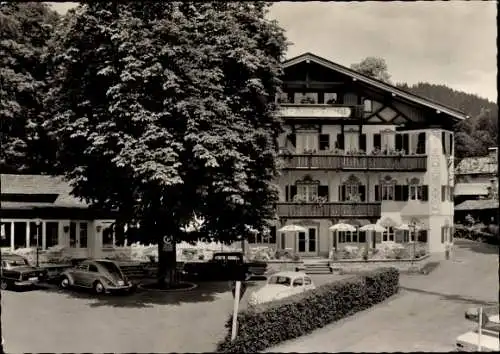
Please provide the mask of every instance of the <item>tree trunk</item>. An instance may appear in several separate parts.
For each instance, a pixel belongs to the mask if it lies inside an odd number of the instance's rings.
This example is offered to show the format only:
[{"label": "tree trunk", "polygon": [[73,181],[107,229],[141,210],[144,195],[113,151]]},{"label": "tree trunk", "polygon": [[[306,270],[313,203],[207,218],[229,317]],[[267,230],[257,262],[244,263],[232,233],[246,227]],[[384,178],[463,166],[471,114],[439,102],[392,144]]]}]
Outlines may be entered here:
[{"label": "tree trunk", "polygon": [[165,243],[163,235],[158,242],[158,268],[157,277],[158,285],[162,287],[170,287],[178,283],[177,265],[176,256],[176,244],[175,237],[172,236],[168,238],[164,237],[171,242]]}]

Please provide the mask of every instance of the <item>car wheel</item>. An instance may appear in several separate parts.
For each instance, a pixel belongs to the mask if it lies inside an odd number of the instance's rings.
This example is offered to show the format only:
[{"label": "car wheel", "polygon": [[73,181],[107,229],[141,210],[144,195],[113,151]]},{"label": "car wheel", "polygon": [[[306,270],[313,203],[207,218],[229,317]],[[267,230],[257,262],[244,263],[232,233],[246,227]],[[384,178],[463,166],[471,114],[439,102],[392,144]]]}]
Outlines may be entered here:
[{"label": "car wheel", "polygon": [[68,277],[64,276],[61,279],[59,284],[60,288],[65,289],[69,288],[70,284],[70,281]]},{"label": "car wheel", "polygon": [[94,284],[93,288],[95,293],[97,294],[101,294],[104,293],[105,289],[103,285],[100,281],[96,281]]},{"label": "car wheel", "polygon": [[5,280],[1,280],[0,286],[1,290],[7,290],[9,286],[9,283]]}]

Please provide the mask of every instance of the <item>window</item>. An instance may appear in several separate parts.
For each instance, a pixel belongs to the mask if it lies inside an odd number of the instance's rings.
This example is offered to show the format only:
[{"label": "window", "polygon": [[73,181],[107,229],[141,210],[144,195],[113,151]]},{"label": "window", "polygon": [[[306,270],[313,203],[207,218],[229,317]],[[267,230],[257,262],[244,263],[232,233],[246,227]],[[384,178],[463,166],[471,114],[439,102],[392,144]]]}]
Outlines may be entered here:
[{"label": "window", "polygon": [[288,94],[287,92],[280,92],[277,96],[277,103],[290,103],[289,101]]},{"label": "window", "polygon": [[409,184],[409,200],[420,200],[419,195],[419,186],[415,184],[411,184],[410,186]]},{"label": "window", "polygon": [[418,233],[418,241],[420,242],[427,243],[427,230],[419,230]]},{"label": "window", "polygon": [[306,285],[310,285],[312,284],[312,280],[308,277],[304,277],[304,284]]},{"label": "window", "polygon": [[297,141],[298,153],[307,151],[310,152],[314,151],[318,149],[318,135],[316,134],[297,134]]},{"label": "window", "polygon": [[59,224],[58,222],[47,222],[45,223],[46,235],[46,246],[47,248],[55,246],[58,244]]},{"label": "window", "polygon": [[358,242],[361,243],[365,243],[366,241],[366,232],[364,231],[359,231],[358,234]]},{"label": "window", "polygon": [[319,139],[319,149],[320,151],[329,150],[330,146],[330,135],[328,134],[320,134]]},{"label": "window", "polygon": [[359,136],[358,132],[346,132],[344,135],[344,142],[345,150],[348,151],[354,152],[359,150]]},{"label": "window", "polygon": [[382,200],[395,200],[395,185],[396,184],[392,183],[381,184],[382,190]]},{"label": "window", "polygon": [[318,196],[318,184],[297,184],[297,195],[299,200],[308,202],[312,202],[317,200]]},{"label": "window", "polygon": [[365,113],[369,113],[372,112],[372,100],[368,99],[364,99],[363,101],[364,111]]},{"label": "window", "polygon": [[77,269],[81,271],[87,271],[89,267],[89,264],[87,263],[83,263],[78,265],[77,264],[76,269]]},{"label": "window", "polygon": [[113,229],[111,226],[103,229],[102,233],[103,245],[105,247],[114,247],[114,234]]},{"label": "window", "polygon": [[30,234],[29,241],[29,247],[37,247],[42,247],[42,224],[41,222],[38,226],[35,222],[30,222],[29,225],[29,236]]},{"label": "window", "polygon": [[99,272],[97,266],[93,264],[90,264],[89,267],[89,272]]},{"label": "window", "polygon": [[14,247],[15,249],[27,247],[26,242],[26,231],[27,233],[26,227],[26,223],[24,222],[15,222],[14,225],[14,229],[12,234],[14,238]]},{"label": "window", "polygon": [[70,247],[72,248],[76,248],[77,243],[77,239],[76,226],[77,226],[76,222],[71,222],[70,225]]},{"label": "window", "polygon": [[324,93],[324,102],[327,104],[336,104],[338,100],[337,99],[337,93]]},{"label": "window", "polygon": [[0,247],[11,247],[11,238],[12,236],[11,223],[1,223],[0,238]]},{"label": "window", "polygon": [[417,143],[417,148],[416,153],[419,154],[426,154],[426,133],[424,132],[422,132],[418,134]]},{"label": "window", "polygon": [[88,235],[87,224],[86,222],[82,222],[78,225],[80,226],[79,235],[79,247],[82,248],[87,248],[87,243]]},{"label": "window", "polygon": [[317,104],[318,102],[318,93],[314,92],[310,92],[306,93],[304,92],[294,93],[294,103],[297,104]]},{"label": "window", "polygon": [[293,281],[293,286],[295,287],[299,286],[303,286],[304,284],[303,280],[302,278],[298,278]]},{"label": "window", "polygon": [[386,232],[385,230],[382,235],[382,240],[383,242],[387,242],[391,241],[394,242],[394,236],[395,238],[394,230],[392,227],[388,227]]}]

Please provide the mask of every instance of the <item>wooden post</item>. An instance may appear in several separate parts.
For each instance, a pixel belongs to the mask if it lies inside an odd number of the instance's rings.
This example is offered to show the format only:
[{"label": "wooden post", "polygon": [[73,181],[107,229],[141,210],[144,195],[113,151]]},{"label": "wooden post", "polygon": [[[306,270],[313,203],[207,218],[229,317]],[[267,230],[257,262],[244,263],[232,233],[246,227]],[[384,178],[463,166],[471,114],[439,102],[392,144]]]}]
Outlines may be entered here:
[{"label": "wooden post", "polygon": [[236,281],[234,300],[233,313],[232,324],[231,337],[231,341],[234,341],[236,337],[237,333],[237,318],[239,306],[240,296],[241,281]]},{"label": "wooden post", "polygon": [[479,307],[479,311],[478,326],[478,351],[481,352],[481,340],[482,330],[483,312],[483,308],[481,307]]}]

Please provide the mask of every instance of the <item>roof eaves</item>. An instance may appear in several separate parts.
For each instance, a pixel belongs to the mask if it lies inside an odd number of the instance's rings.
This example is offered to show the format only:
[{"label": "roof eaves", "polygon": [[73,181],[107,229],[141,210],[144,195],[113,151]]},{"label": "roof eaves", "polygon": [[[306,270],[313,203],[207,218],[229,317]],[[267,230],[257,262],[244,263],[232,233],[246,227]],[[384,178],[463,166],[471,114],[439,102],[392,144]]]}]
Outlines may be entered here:
[{"label": "roof eaves", "polygon": [[305,60],[311,60],[319,64],[341,72],[347,75],[360,80],[368,84],[391,92],[415,103],[423,105],[443,112],[459,120],[463,120],[469,117],[468,115],[451,107],[448,107],[442,104],[429,99],[400,89],[396,87],[376,79],[366,76],[346,67],[323,58],[309,52],[308,52],[287,60],[282,63],[285,68],[299,63]]}]

